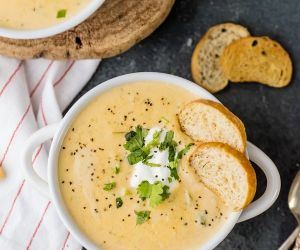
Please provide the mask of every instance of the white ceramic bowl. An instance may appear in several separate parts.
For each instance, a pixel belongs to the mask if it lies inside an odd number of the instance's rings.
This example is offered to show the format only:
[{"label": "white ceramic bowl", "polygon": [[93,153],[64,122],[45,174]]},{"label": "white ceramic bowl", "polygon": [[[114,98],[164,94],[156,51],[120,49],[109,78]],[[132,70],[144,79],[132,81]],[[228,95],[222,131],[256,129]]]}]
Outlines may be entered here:
[{"label": "white ceramic bowl", "polygon": [[33,29],[26,29],[22,30],[18,29],[0,27],[0,36],[15,39],[32,39],[43,38],[55,35],[61,33],[74,27],[79,24],[85,20],[91,15],[102,5],[105,0],[92,0],[88,5],[75,15],[69,18],[62,22],[45,28]]},{"label": "white ceramic bowl", "polygon": [[[218,101],[215,97],[205,90],[197,85],[189,81],[179,77],[161,73],[134,73],[114,78],[103,83],[92,89],[78,100],[71,108],[60,123],[51,125],[43,128],[34,133],[25,144],[24,149],[21,155],[21,163],[23,167],[26,179],[44,194],[49,195],[53,202],[60,218],[64,224],[71,233],[82,245],[88,249],[99,249],[78,227],[68,212],[65,206],[59,189],[57,163],[60,149],[65,135],[72,122],[85,106],[89,104],[92,100],[106,91],[116,86],[128,83],[140,81],[147,81],[151,80],[164,82],[182,87],[192,92],[202,98]],[[265,192],[260,198],[253,202],[242,212],[234,212],[230,214],[228,219],[219,231],[203,245],[198,249],[212,249],[218,245],[230,232],[236,223],[255,217],[269,208],[275,202],[280,190],[280,177],[277,168],[267,155],[254,145],[249,142],[247,144],[247,156],[260,167],[266,176],[267,180],[267,186]],[[34,149],[50,138],[53,138],[49,155],[48,166],[48,183],[39,177],[33,170],[31,160]]]}]

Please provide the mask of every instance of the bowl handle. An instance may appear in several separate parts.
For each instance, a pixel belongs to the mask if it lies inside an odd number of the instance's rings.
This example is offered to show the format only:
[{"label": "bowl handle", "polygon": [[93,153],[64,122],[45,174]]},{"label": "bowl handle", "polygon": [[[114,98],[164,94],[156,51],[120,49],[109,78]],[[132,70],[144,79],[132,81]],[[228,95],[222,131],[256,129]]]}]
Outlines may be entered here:
[{"label": "bowl handle", "polygon": [[21,164],[23,171],[25,179],[29,181],[33,186],[43,194],[49,197],[49,190],[48,183],[38,175],[35,171],[33,167],[32,160],[32,156],[35,149],[44,142],[52,138],[57,130],[58,124],[59,123],[54,123],[56,124],[49,125],[42,128],[38,130],[29,137],[27,141],[26,141],[23,149],[21,153]]},{"label": "bowl handle", "polygon": [[247,150],[249,155],[249,159],[257,165],[264,173],[266,177],[267,181],[267,185],[266,189],[264,193],[260,198],[253,202],[244,210],[239,218],[238,223],[252,218],[264,212],[274,203],[278,196],[280,191],[281,183],[280,176],[277,168],[271,159],[261,150],[253,144],[247,141]]}]

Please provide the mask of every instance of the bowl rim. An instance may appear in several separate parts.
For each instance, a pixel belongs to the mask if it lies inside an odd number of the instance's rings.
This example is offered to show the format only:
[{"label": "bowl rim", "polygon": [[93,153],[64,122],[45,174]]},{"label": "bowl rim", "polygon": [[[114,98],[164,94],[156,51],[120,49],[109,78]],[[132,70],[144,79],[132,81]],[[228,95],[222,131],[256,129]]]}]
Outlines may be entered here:
[{"label": "bowl rim", "polygon": [[[200,97],[219,102],[221,102],[206,90],[192,82],[183,78],[163,73],[151,72],[138,72],[124,75],[113,78],[102,83],[93,88],[83,95],[68,111],[58,126],[57,132],[55,134],[50,148],[48,164],[48,179],[50,190],[50,194],[55,207],[58,214],[63,223],[71,233],[86,249],[102,249],[94,243],[78,227],[65,206],[60,192],[58,178],[58,166],[57,162],[62,142],[69,127],[77,116],[92,100],[108,90],[121,85],[142,81],[153,81],[166,83],[176,85],[194,93]],[[204,250],[212,249],[222,242],[231,231],[237,222],[241,214],[241,210],[240,212],[231,212],[229,215],[227,220],[216,233],[216,234],[203,245],[198,247],[198,249]]]},{"label": "bowl rim", "polygon": [[70,29],[76,26],[85,20],[90,16],[103,4],[105,0],[93,0],[75,15],[69,18],[62,22],[43,28],[31,29],[27,29],[21,30],[23,29],[10,28],[0,27],[0,36],[7,38],[14,39],[32,39],[45,38],[61,33]]}]

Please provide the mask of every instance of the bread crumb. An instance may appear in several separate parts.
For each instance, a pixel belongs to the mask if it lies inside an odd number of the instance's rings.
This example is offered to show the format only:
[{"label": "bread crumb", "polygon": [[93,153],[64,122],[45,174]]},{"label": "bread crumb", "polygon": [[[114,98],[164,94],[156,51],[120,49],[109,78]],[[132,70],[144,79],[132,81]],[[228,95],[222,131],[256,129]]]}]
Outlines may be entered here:
[{"label": "bread crumb", "polygon": [[0,166],[0,180],[4,179],[5,177],[5,172],[2,166]]},{"label": "bread crumb", "polygon": [[187,47],[191,47],[192,45],[193,40],[190,38],[188,38],[186,45],[187,43]]}]

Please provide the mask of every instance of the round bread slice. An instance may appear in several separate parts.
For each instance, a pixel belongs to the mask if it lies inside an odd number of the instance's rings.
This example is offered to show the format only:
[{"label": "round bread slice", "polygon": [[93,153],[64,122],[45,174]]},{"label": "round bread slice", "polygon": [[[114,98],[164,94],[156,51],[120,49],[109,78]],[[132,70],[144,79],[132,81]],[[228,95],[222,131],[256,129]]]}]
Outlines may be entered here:
[{"label": "round bread slice", "polygon": [[226,46],[227,46],[233,41],[245,37],[250,36],[248,30],[243,26],[231,23],[225,23],[214,26],[210,28],[199,42],[196,47],[194,51],[192,56],[191,67],[193,80],[198,84],[202,86],[211,92],[216,92],[222,90],[228,83],[228,78],[223,74],[220,63],[220,58]]},{"label": "round bread slice", "polygon": [[224,51],[221,57],[221,65],[225,76],[232,82],[257,82],[265,84],[269,86],[278,88],[286,86],[290,83],[292,75],[292,63],[289,55],[281,45],[267,37],[247,37],[231,43]]},{"label": "round bread slice", "polygon": [[222,143],[216,143],[212,142],[199,145],[189,158],[190,164],[195,170],[201,181],[206,187],[214,192],[234,211],[238,211],[246,207],[253,200],[256,190],[256,174],[250,162],[243,154],[227,145]]},{"label": "round bread slice", "polygon": [[241,120],[237,117],[225,107],[221,104],[210,100],[200,99],[189,103],[184,106],[178,115],[180,125],[183,132],[184,132],[194,140],[202,143],[207,142],[220,142],[225,143],[243,153],[245,151],[246,143],[246,135],[245,128]]}]

